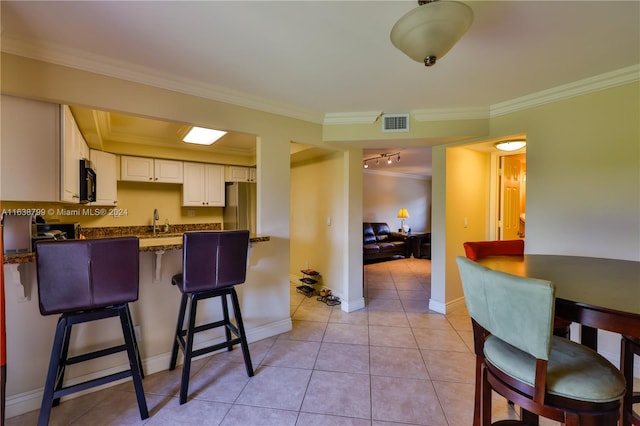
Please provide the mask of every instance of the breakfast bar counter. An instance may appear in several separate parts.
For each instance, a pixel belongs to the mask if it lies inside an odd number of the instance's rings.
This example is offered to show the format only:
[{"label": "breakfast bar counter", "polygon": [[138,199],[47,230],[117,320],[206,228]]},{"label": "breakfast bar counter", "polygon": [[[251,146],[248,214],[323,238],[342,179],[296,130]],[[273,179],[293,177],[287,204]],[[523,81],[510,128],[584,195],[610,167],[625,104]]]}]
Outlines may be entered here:
[{"label": "breakfast bar counter", "polygon": [[[134,235],[139,238],[139,293],[137,301],[130,304],[132,320],[142,356],[145,375],[169,369],[171,352],[181,294],[171,283],[172,277],[182,271],[183,252],[182,237],[184,232],[203,230],[220,230],[221,224],[206,224],[209,226],[173,225],[165,232],[156,232],[155,237],[151,226],[141,227],[81,228],[82,238],[90,239]],[[42,389],[57,318],[40,314],[35,256],[32,252],[4,256],[6,309],[7,389],[7,411],[10,416],[36,409],[40,406]],[[289,302],[290,282],[287,268],[274,253],[285,244],[280,237],[251,235],[246,280],[237,290],[248,341],[254,342],[292,330]],[[107,320],[83,325],[74,339],[74,348],[79,351],[102,346],[121,337],[112,328]],[[103,371],[120,371],[128,365],[127,358],[115,355],[86,366],[79,366],[69,371],[69,380],[84,381]],[[220,302],[204,304],[199,316],[205,321],[216,321],[222,317]],[[210,330],[201,337],[204,343],[217,341],[224,338],[223,330]]]},{"label": "breakfast bar counter", "polygon": [[[207,223],[203,224],[171,225],[167,232],[156,232],[154,235],[152,227],[148,226],[129,226],[117,227],[83,228],[81,231],[82,238],[92,239],[97,238],[104,238],[126,236],[136,236],[139,238],[140,252],[152,252],[182,249],[182,236],[184,232],[194,231],[217,230],[221,230],[221,224],[217,223]],[[3,257],[3,264],[18,264],[27,263],[35,261],[35,256],[34,252],[24,252],[26,253],[6,254]],[[264,242],[270,240],[269,236],[252,235],[250,238],[250,243]]]}]

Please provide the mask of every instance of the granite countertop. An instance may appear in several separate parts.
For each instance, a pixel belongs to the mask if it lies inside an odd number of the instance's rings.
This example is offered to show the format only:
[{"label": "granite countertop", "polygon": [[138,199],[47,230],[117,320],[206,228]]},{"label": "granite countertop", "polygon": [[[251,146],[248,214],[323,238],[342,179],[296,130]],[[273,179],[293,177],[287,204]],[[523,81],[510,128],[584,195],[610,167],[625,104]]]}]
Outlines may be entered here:
[{"label": "granite countertop", "polygon": [[[152,226],[129,226],[117,227],[81,228],[81,237],[89,239],[128,236],[137,236],[140,241],[139,252],[150,252],[182,249],[182,236],[184,232],[204,230],[221,230],[221,223],[207,223],[203,224],[170,225],[168,232],[158,232],[154,235]],[[18,264],[32,262],[35,260],[35,253],[29,252],[27,253],[9,254],[5,254],[3,259],[5,264]],[[250,235],[250,243],[264,242],[270,240],[270,236]]]}]

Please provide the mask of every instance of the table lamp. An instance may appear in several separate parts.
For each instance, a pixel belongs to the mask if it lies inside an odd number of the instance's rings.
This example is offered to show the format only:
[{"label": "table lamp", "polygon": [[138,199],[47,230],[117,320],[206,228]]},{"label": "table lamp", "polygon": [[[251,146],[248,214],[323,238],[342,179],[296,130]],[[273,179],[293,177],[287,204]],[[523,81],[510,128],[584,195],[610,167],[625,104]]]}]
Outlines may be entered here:
[{"label": "table lamp", "polygon": [[410,217],[407,209],[405,208],[401,208],[396,216],[401,219],[401,230],[402,234],[407,232],[407,228],[404,223],[404,220]]}]

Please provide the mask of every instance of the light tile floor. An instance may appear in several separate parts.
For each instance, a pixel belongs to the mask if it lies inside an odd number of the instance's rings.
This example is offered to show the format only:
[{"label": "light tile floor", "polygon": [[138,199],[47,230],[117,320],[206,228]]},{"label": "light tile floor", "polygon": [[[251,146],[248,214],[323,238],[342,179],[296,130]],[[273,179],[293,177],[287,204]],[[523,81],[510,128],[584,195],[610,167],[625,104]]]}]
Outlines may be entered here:
[{"label": "light tile floor", "polygon": [[[364,270],[366,309],[348,313],[296,292],[296,282],[291,287],[292,331],[249,345],[256,376],[247,378],[240,349],[221,353],[193,362],[188,403],[179,406],[180,369],[160,372],[146,377],[143,382],[150,415],[150,419],[141,422],[131,382],[63,402],[52,410],[50,425],[171,425],[278,425],[369,425],[373,426],[394,425],[466,426],[472,425],[474,386],[474,362],[470,321],[466,310],[443,315],[429,311],[431,262],[419,259],[401,259],[366,265]],[[494,419],[517,418],[514,410],[500,396],[494,396]],[[38,411],[7,419],[6,426],[36,425]]]}]

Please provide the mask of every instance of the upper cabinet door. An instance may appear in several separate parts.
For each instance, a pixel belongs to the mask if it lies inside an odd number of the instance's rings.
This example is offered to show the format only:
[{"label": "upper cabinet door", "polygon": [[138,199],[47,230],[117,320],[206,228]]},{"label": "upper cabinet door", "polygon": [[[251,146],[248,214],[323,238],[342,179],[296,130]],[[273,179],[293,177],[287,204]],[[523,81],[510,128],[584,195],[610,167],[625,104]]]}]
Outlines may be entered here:
[{"label": "upper cabinet door", "polygon": [[121,180],[132,181],[153,182],[176,183],[183,183],[183,164],[181,161],[158,159],[143,157],[121,156]]},{"label": "upper cabinet door", "polygon": [[211,164],[184,162],[184,174],[183,195],[182,202],[183,206],[220,207],[225,205],[225,195],[224,166]]},{"label": "upper cabinet door", "polygon": [[205,199],[205,165],[201,163],[196,163],[184,162],[184,178],[182,202],[182,206],[206,206]]},{"label": "upper cabinet door", "polygon": [[179,161],[159,159],[154,159],[154,182],[175,183],[183,183],[183,162]]},{"label": "upper cabinet door", "polygon": [[80,159],[89,157],[89,149],[78,127],[69,107],[66,105],[61,105],[61,128],[60,133],[62,138],[61,145],[60,197],[61,202],[79,203],[80,199],[79,194],[79,161]]},{"label": "upper cabinet door", "polygon": [[0,161],[1,185],[0,192],[3,200],[14,201],[35,201],[58,202],[60,193],[59,158],[60,151],[59,116],[60,108],[58,104],[46,103],[17,97],[2,95],[1,100],[0,118],[1,146]]},{"label": "upper cabinet door", "polygon": [[97,176],[96,183],[96,192],[97,200],[91,205],[106,205],[113,206],[117,204],[117,172],[116,155],[98,150],[90,150],[90,157],[92,164]]},{"label": "upper cabinet door", "polygon": [[205,190],[206,188],[206,206],[225,206],[225,192],[224,169],[224,165],[208,164],[205,166],[206,171],[205,175],[206,179]]},{"label": "upper cabinet door", "polygon": [[249,182],[249,170],[247,167],[237,166],[225,166],[225,181],[230,182]]},{"label": "upper cabinet door", "polygon": [[226,182],[256,182],[256,169],[248,167],[240,166],[225,166],[225,174],[224,178]]},{"label": "upper cabinet door", "polygon": [[121,180],[130,181],[135,181],[154,182],[154,163],[152,158],[140,157],[121,156]]}]

